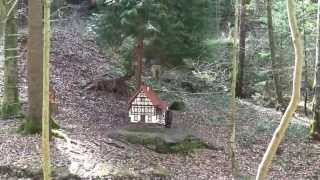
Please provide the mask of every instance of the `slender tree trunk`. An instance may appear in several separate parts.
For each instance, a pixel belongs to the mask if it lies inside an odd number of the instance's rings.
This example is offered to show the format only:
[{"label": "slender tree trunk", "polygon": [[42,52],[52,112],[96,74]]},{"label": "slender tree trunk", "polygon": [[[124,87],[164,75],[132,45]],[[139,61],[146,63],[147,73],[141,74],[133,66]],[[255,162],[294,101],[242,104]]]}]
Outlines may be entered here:
[{"label": "slender tree trunk", "polygon": [[[310,88],[308,79],[308,62],[307,58],[305,58],[304,63],[304,84],[301,85],[305,86],[301,88],[304,90],[304,110],[305,116],[309,117],[308,116],[308,106],[307,108],[308,100],[308,93]],[[303,35],[304,49],[305,57],[307,57],[306,44],[307,44],[306,39],[306,18],[304,18],[303,21],[303,31],[304,37]],[[302,1],[302,5],[303,9],[302,16],[305,16],[305,3],[306,2]]]},{"label": "slender tree trunk", "polygon": [[50,0],[44,0],[44,23],[43,34],[44,38],[43,55],[43,90],[42,117],[42,144],[43,164],[42,162],[43,174],[44,180],[50,180],[51,178],[51,174],[50,153],[50,119],[49,96],[49,84],[50,80],[49,77],[50,69],[49,71],[50,47],[50,36],[51,38],[50,31]]},{"label": "slender tree trunk", "polygon": [[27,72],[28,90],[28,104],[29,106],[27,116],[27,126],[25,126],[25,131],[32,133],[40,132],[41,129],[42,111],[40,107],[42,107],[42,99],[43,95],[42,93],[43,71],[43,23],[42,19],[43,15],[43,0],[33,0],[28,2],[28,16],[29,20],[28,24],[29,28],[28,49],[27,60],[27,66],[28,74]]},{"label": "slender tree trunk", "polygon": [[[5,29],[5,25],[6,13],[5,0],[0,0],[0,41],[4,40],[3,39],[3,34]],[[2,41],[0,44],[1,45],[2,45]]]},{"label": "slender tree trunk", "polygon": [[3,99],[1,105],[1,116],[6,118],[7,117],[17,116],[20,112],[20,107],[18,91],[17,82],[17,32],[16,9],[16,1],[11,1],[7,4],[6,9],[10,10],[7,15],[5,29],[5,35],[4,42],[5,40],[4,49],[5,54],[4,71],[4,94]]},{"label": "slender tree trunk", "polygon": [[310,136],[315,139],[316,139],[320,140],[320,1],[318,1],[318,10],[317,29],[317,36],[316,53],[315,72],[313,90],[314,88],[313,105],[312,110],[313,112],[313,116],[311,126]]},{"label": "slender tree trunk", "polygon": [[262,1],[260,0],[254,0],[254,12],[255,16],[261,16],[262,13],[260,12],[262,11],[261,6],[264,4],[260,2]]},{"label": "slender tree trunk", "polygon": [[143,64],[142,59],[143,61],[144,47],[143,38],[139,38],[138,41],[138,43],[135,50],[135,61],[136,61],[135,65],[135,69],[136,85],[136,89],[139,89],[142,83],[142,76],[143,68]]},{"label": "slender tree trunk", "polygon": [[239,16],[239,20],[238,21],[239,25],[238,27],[240,34],[239,32],[239,37],[238,56],[239,64],[238,71],[236,89],[236,96],[239,97],[245,97],[245,93],[243,92],[244,76],[245,55],[246,47],[245,40],[246,42],[246,32],[245,21],[246,17],[245,0],[240,0],[240,7],[238,12]]},{"label": "slender tree trunk", "polygon": [[290,25],[292,39],[295,51],[295,65],[293,81],[293,90],[291,99],[290,103],[285,112],[281,120],[280,124],[274,133],[273,137],[263,158],[259,166],[256,179],[259,180],[263,180],[267,179],[267,175],[273,159],[280,144],[283,138],[291,120],[300,100],[300,93],[302,74],[302,69],[304,57],[303,46],[303,42],[301,34],[299,30],[296,18],[295,0],[287,0],[287,6],[289,22],[289,27]]},{"label": "slender tree trunk", "polygon": [[[4,42],[5,30],[6,20],[5,22],[6,16],[6,9],[4,0],[0,0],[0,68],[3,68],[3,63],[5,58],[4,57]],[[1,76],[0,80],[4,79]],[[1,109],[0,111],[1,113]]]},{"label": "slender tree trunk", "polygon": [[220,0],[216,0],[215,4],[215,8],[216,7],[214,11],[215,11],[215,32],[217,37],[219,37],[220,31],[220,22],[221,24],[220,20],[221,22],[220,18],[221,20],[220,16],[221,17],[219,13],[221,12],[219,12],[220,10],[220,2],[221,4]]},{"label": "slender tree trunk", "polygon": [[271,57],[272,73],[275,90],[276,93],[277,103],[281,110],[283,106],[283,100],[280,83],[280,78],[278,69],[280,69],[278,65],[277,66],[276,52],[274,40],[273,24],[272,11],[272,0],[267,0],[267,10],[268,26],[269,42]]},{"label": "slender tree trunk", "polygon": [[97,3],[96,0],[88,0],[89,4],[89,8],[92,9],[96,7],[97,7]]},{"label": "slender tree trunk", "polygon": [[[236,129],[236,119],[235,121],[236,115],[236,90],[237,74],[238,62],[237,60],[238,56],[237,56],[239,32],[234,30],[233,49],[232,72],[231,94],[230,105],[230,126],[229,133],[230,131],[229,138],[229,145],[231,165],[232,170],[231,168],[233,178],[235,179],[238,175],[237,165],[235,156],[236,148],[236,133],[235,135]],[[235,29],[238,29],[238,16],[237,16],[239,9],[239,1],[235,0]]]}]

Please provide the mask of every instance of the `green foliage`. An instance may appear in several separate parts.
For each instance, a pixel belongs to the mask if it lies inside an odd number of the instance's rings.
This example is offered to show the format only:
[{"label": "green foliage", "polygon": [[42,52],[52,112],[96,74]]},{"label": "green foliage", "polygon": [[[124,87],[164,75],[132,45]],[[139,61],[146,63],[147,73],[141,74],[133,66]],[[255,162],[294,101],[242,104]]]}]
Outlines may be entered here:
[{"label": "green foliage", "polygon": [[[290,43],[291,43],[288,19],[286,8],[286,1],[274,1],[273,4],[273,18],[274,28],[275,32],[281,36],[282,37],[286,37],[286,41]],[[317,5],[316,3],[297,1],[297,15],[299,23],[303,25],[299,27],[303,28],[304,25],[305,30],[304,34],[310,34],[314,30],[315,24],[316,22],[311,18],[304,18],[317,13]],[[261,21],[265,22],[265,25],[267,22],[267,18],[265,17],[261,17]]]},{"label": "green foliage", "polygon": [[[309,134],[309,128],[301,124],[293,123],[291,123],[287,131],[287,137],[294,139],[307,139]],[[276,128],[278,124],[272,121],[262,120],[260,121],[258,121],[256,125],[256,129],[255,129],[257,133],[270,134],[272,134]]]},{"label": "green foliage", "polygon": [[309,134],[309,128],[304,125],[295,123],[294,123],[290,124],[290,125],[288,129],[288,136],[294,138],[304,139],[306,140],[308,138]]},{"label": "green foliage", "polygon": [[213,116],[215,117],[210,117],[208,120],[209,125],[218,126],[223,126],[227,123],[225,117],[219,116]]},{"label": "green foliage", "polygon": [[257,133],[261,133],[272,134],[277,126],[276,123],[272,122],[273,121],[262,120],[260,122],[259,120],[256,124],[256,129],[255,129]]},{"label": "green foliage", "polygon": [[[100,44],[111,47],[118,48],[128,43],[129,38],[135,42],[143,37],[145,45],[145,56],[147,59],[158,59],[163,62],[175,63],[180,62],[185,58],[193,58],[197,57],[205,51],[206,47],[204,41],[209,35],[212,26],[210,26],[210,18],[213,12],[210,8],[212,7],[213,0],[184,0],[180,1],[162,0],[146,0],[142,1],[130,0],[116,0],[112,1],[106,1],[95,16],[96,24],[93,28],[97,34]],[[132,56],[132,46],[126,49],[125,57]]]},{"label": "green foliage", "polygon": [[52,0],[51,8],[54,14],[55,12],[55,11],[59,10],[61,7],[62,9],[62,7],[67,5],[66,0],[54,0],[53,2]]},{"label": "green foliage", "polygon": [[134,39],[133,39],[129,37],[124,40],[119,48],[119,54],[121,54],[121,58],[123,58],[123,61],[121,61],[122,65],[123,69],[124,67],[125,72],[129,74],[133,73],[133,68],[132,70],[133,64],[131,60],[134,54],[133,53],[133,52],[135,45]]},{"label": "green foliage", "polygon": [[240,145],[246,148],[248,148],[252,147],[253,143],[254,145],[256,141],[256,139],[254,131],[246,130],[248,131],[243,131],[239,136],[238,140]]},{"label": "green foliage", "polygon": [[21,105],[18,101],[17,103],[11,104],[2,104],[0,107],[0,116],[3,118],[8,118],[13,117],[22,116],[21,111]]},{"label": "green foliage", "polygon": [[261,60],[269,60],[271,56],[270,52],[259,52],[258,55],[259,56],[258,59]]},{"label": "green foliage", "polygon": [[182,101],[175,101],[171,103],[169,107],[170,110],[181,111],[185,109],[186,107],[184,102]]}]

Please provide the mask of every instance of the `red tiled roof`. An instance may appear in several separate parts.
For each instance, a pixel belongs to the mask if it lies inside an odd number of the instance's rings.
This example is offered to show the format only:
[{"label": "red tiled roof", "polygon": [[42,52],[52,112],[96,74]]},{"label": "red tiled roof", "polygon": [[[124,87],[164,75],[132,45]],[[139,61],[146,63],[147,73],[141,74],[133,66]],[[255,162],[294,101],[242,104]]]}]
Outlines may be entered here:
[{"label": "red tiled roof", "polygon": [[157,95],[151,88],[151,87],[145,85],[141,85],[140,87],[129,100],[129,105],[131,108],[131,105],[134,100],[141,91],[149,98],[153,105],[163,110],[167,110],[168,104],[167,102],[161,100]]}]

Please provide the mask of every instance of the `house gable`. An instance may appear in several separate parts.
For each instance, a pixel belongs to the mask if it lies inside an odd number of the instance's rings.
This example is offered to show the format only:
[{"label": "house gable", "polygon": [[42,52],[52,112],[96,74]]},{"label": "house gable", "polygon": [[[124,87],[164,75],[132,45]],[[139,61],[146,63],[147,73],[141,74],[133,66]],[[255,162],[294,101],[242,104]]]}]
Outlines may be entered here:
[{"label": "house gable", "polygon": [[138,93],[138,94],[132,102],[131,104],[132,106],[137,105],[148,105],[152,106],[153,105],[150,99],[146,96],[144,92],[142,92]]},{"label": "house gable", "polygon": [[132,105],[139,95],[142,96],[142,95],[149,99],[153,106],[154,106],[161,109],[162,111],[166,111],[168,107],[167,103],[161,100],[153,90],[149,87],[145,85],[142,85],[138,91],[136,91],[134,95],[130,98],[129,103],[129,109],[130,109]]}]

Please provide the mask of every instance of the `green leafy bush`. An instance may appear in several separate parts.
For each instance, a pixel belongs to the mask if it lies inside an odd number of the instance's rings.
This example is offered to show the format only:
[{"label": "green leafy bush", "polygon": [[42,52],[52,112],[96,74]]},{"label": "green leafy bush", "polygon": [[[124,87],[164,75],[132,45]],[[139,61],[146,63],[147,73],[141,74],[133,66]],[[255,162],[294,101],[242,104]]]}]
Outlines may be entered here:
[{"label": "green leafy bush", "polygon": [[182,111],[183,110],[186,108],[185,105],[186,104],[182,101],[174,101],[174,103],[173,101],[169,107],[170,110]]}]

